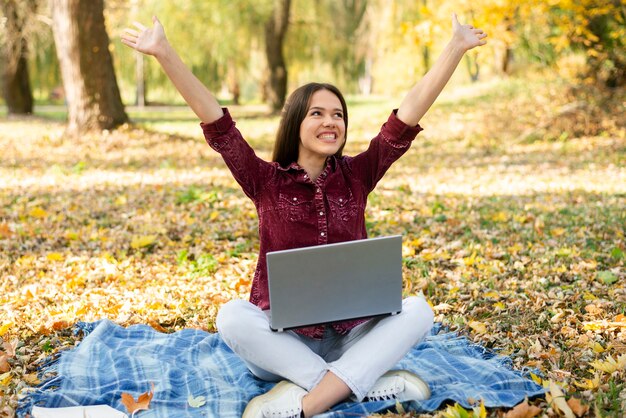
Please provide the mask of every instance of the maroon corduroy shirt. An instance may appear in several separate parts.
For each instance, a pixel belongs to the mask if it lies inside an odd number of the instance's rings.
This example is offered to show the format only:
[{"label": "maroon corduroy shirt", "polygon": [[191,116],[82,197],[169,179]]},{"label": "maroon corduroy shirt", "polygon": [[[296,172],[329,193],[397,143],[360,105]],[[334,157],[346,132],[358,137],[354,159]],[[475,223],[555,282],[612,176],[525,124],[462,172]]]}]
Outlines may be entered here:
[{"label": "maroon corduroy shirt", "polygon": [[[259,220],[260,252],[250,295],[250,301],[264,310],[269,309],[266,256],[267,252],[367,238],[364,215],[368,195],[391,165],[408,150],[412,141],[422,129],[419,125],[411,128],[397,118],[394,110],[366,151],[355,156],[329,157],[324,170],[314,183],[295,161],[286,167],[260,159],[239,132],[227,109],[224,109],[224,116],[210,124],[200,123],[207,143],[221,155],[244,192],[255,204]],[[296,329],[297,333],[321,340],[324,333],[324,325]],[[339,333],[344,334],[367,319],[337,322],[330,325]]]}]

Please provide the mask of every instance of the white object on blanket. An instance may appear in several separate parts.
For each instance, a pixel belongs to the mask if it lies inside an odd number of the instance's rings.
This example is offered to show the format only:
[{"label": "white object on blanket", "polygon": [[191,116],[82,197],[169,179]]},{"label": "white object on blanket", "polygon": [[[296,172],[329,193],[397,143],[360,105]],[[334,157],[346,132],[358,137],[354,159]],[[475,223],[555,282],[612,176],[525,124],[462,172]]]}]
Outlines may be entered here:
[{"label": "white object on blanket", "polygon": [[128,418],[128,415],[113,408],[107,405],[93,405],[91,406],[82,406],[58,408],[45,408],[34,406],[31,413],[33,418]]}]

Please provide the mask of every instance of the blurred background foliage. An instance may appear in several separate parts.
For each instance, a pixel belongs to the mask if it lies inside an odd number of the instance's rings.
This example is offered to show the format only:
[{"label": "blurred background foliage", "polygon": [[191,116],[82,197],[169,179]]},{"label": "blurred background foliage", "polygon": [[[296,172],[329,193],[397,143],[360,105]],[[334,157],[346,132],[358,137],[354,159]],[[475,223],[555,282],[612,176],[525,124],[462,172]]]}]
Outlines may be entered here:
[{"label": "blurred background foliage", "polygon": [[[524,76],[545,72],[555,73],[570,81],[575,88],[591,87],[606,94],[626,84],[626,6],[622,0],[485,0],[478,3],[461,0],[322,0],[318,1],[292,0],[284,51],[288,72],[288,91],[310,80],[332,81],[347,93],[392,95],[405,90],[425,72],[449,38],[451,32],[450,15],[455,10],[460,20],[485,29],[489,36],[488,47],[468,53],[463,66],[454,77],[458,80],[473,81],[496,76]],[[197,76],[223,100],[250,103],[264,102],[267,68],[264,50],[264,25],[272,11],[273,0],[214,0],[192,1],[154,0],[106,0],[104,12],[116,74],[124,103],[133,104],[136,100],[138,58],[132,50],[122,45],[118,38],[122,30],[136,20],[148,24],[152,15],[157,15],[165,26],[168,38]],[[27,60],[35,103],[63,102],[62,83],[52,33],[49,1],[45,0],[16,2],[25,21],[23,35],[27,41]],[[143,79],[148,103],[179,103],[183,100],[176,93],[154,59],[145,58]],[[10,43],[6,28],[7,18],[3,14],[0,38],[5,50]]]}]

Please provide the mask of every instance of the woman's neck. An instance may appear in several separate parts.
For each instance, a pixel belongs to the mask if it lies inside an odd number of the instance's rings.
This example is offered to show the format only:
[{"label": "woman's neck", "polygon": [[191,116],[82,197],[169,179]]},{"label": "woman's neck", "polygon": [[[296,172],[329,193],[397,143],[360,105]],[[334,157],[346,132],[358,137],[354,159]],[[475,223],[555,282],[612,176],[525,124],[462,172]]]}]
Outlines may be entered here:
[{"label": "woman's neck", "polygon": [[299,158],[297,162],[306,172],[312,182],[315,182],[316,180],[323,171],[325,167],[326,163],[326,157],[322,160],[316,159],[305,159]]}]

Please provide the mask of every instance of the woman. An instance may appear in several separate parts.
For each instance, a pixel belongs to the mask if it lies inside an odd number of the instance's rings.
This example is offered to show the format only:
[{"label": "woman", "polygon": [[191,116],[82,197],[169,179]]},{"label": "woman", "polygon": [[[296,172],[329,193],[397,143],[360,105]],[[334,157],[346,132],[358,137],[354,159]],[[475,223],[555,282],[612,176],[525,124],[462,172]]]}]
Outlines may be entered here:
[{"label": "woman", "polygon": [[229,113],[187,68],[168,42],[163,27],[155,16],[152,29],[135,22],[136,29],[125,29],[122,42],[142,53],[155,56],[170,79],[200,120],[205,137],[210,146],[220,153],[242,189],[254,201],[259,218],[260,254],[249,301],[233,300],[222,306],[217,318],[217,327],[223,339],[246,363],[253,374],[262,379],[281,382],[267,393],[250,400],[243,417],[308,417],[322,412],[351,396],[353,400],[374,399],[423,400],[430,396],[429,386],[417,376],[406,371],[389,371],[408,351],[428,333],[433,323],[433,312],[421,296],[404,299],[402,312],[398,315],[379,319],[348,321],[278,333],[270,331],[267,313],[269,306],[265,255],[271,251],[366,238],[364,215],[367,197],[392,163],[405,153],[421,128],[418,123],[443,89],[466,51],[486,43],[483,31],[460,23],[453,14],[453,36],[434,66],[407,94],[397,111],[393,111],[366,151],[354,157],[342,156],[348,122],[346,103],[340,91],[330,84],[310,83],[295,90],[285,103],[274,149],[273,163],[259,159],[237,130]]}]

